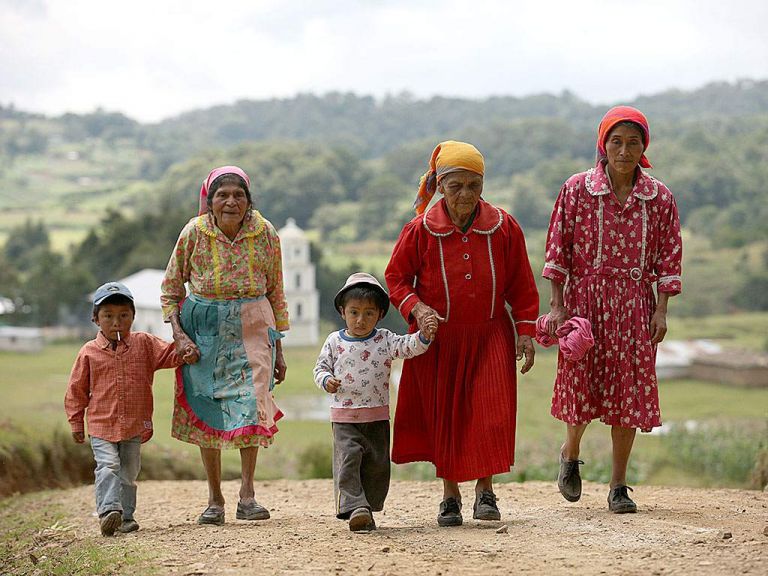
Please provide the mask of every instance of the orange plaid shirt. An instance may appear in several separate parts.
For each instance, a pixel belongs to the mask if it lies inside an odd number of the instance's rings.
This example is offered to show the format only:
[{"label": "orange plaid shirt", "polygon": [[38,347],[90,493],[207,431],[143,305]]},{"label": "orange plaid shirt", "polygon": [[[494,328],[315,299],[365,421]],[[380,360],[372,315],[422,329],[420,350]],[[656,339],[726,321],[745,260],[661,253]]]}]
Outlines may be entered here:
[{"label": "orange plaid shirt", "polygon": [[112,349],[112,344],[100,330],[94,340],[89,341],[81,348],[72,369],[64,402],[66,413],[73,433],[84,432],[84,415],[87,420],[88,434],[112,442],[116,442],[140,436],[143,443],[149,440],[153,433],[152,419],[153,409],[152,385],[155,371],[164,368],[173,368],[184,363],[176,353],[174,345],[145,332],[131,333]]}]

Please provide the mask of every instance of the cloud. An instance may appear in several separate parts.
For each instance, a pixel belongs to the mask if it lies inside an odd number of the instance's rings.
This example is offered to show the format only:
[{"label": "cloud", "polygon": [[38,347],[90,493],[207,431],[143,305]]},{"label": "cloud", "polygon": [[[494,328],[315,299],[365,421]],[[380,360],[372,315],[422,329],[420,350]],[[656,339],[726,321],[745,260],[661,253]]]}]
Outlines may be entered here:
[{"label": "cloud", "polygon": [[568,89],[591,101],[607,103],[673,87],[692,88],[713,80],[768,77],[768,42],[761,25],[768,20],[768,4],[760,0],[735,0],[727,5],[715,0],[646,1],[607,0],[551,1],[455,0],[333,1],[249,0],[103,2],[92,0],[57,0],[43,1],[0,0],[0,33],[4,44],[0,57],[0,103],[14,103],[18,108],[49,113],[93,110],[97,105],[151,121],[190,109],[250,98],[288,97],[300,92],[350,91],[379,96],[407,91],[423,97],[438,94],[472,97],[505,94],[520,95]]}]

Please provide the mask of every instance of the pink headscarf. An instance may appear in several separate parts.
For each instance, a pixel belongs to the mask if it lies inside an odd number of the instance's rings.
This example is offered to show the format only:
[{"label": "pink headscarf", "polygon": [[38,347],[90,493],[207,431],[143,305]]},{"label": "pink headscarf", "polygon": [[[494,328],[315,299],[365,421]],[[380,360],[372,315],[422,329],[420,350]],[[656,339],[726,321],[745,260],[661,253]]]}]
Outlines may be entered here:
[{"label": "pink headscarf", "polygon": [[[610,109],[605,115],[601,121],[598,128],[597,153],[597,160],[599,161],[607,156],[605,144],[608,137],[611,131],[616,124],[625,121],[630,121],[638,125],[643,132],[643,143],[646,151],[650,142],[650,133],[648,121],[642,112],[630,106],[617,106]],[[642,168],[652,168],[651,164],[644,153],[639,163]]]},{"label": "pink headscarf", "polygon": [[547,330],[548,315],[541,315],[536,322],[536,334],[535,339],[541,346],[548,347],[558,343],[561,352],[567,361],[578,362],[594,345],[594,339],[591,328],[591,324],[587,319],[580,317],[573,317],[562,324],[555,333],[556,338],[551,337]]},{"label": "pink headscarf", "polygon": [[208,192],[210,186],[216,178],[225,174],[232,174],[240,176],[245,182],[250,191],[250,180],[247,174],[240,168],[236,166],[222,166],[212,170],[202,184],[200,192],[199,207],[199,215],[205,214],[208,210],[207,200]]}]

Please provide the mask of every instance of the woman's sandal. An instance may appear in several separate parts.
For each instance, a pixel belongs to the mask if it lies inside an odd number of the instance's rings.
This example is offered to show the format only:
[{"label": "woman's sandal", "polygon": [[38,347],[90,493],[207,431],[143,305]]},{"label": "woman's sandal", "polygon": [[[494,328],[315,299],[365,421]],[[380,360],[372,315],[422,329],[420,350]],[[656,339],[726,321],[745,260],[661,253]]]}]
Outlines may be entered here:
[{"label": "woman's sandal", "polygon": [[225,522],[225,512],[224,508],[209,506],[204,511],[199,517],[197,521],[198,524],[213,525],[223,525]]}]

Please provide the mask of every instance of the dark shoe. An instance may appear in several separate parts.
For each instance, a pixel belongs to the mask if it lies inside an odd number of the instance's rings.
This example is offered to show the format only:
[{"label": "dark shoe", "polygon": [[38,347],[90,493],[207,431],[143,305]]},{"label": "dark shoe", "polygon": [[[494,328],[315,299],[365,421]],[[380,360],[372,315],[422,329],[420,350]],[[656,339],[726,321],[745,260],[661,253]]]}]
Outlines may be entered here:
[{"label": "dark shoe", "polygon": [[580,460],[566,460],[561,451],[559,460],[558,487],[560,492],[565,499],[571,502],[575,502],[580,499],[582,490],[582,481],[580,475],[579,466],[585,463]]},{"label": "dark shoe", "polygon": [[484,490],[476,496],[475,502],[473,508],[473,519],[489,521],[498,521],[501,517],[500,512],[496,503],[497,499],[494,493],[490,490]]},{"label": "dark shoe", "polygon": [[198,517],[197,524],[214,525],[223,525],[225,521],[225,509],[216,507],[210,506]]},{"label": "dark shoe", "polygon": [[246,503],[238,502],[236,514],[236,519],[247,520],[264,520],[270,518],[270,514],[267,509],[254,501],[250,503]]},{"label": "dark shoe", "polygon": [[461,502],[453,497],[449,497],[440,503],[439,514],[437,518],[438,525],[442,527],[462,526],[463,520],[461,513]]},{"label": "dark shoe", "polygon": [[354,510],[351,514],[349,520],[349,530],[354,532],[375,530],[376,526],[371,511],[367,508],[361,507]]},{"label": "dark shoe", "polygon": [[139,530],[139,524],[133,519],[126,520],[124,519],[118,529],[119,532],[124,533],[128,533],[133,532]]},{"label": "dark shoe", "polygon": [[625,513],[634,513],[637,511],[637,507],[634,501],[629,496],[627,490],[632,491],[632,488],[624,485],[619,485],[610,489],[608,499],[609,510],[614,513],[620,514]]},{"label": "dark shoe", "polygon": [[122,512],[114,510],[106,513],[100,517],[100,528],[102,536],[113,536],[115,532],[121,524],[122,520]]}]

